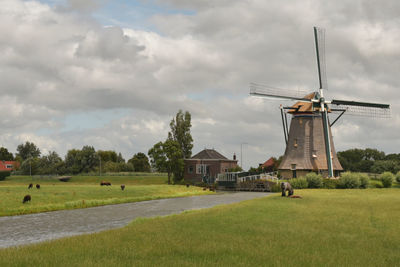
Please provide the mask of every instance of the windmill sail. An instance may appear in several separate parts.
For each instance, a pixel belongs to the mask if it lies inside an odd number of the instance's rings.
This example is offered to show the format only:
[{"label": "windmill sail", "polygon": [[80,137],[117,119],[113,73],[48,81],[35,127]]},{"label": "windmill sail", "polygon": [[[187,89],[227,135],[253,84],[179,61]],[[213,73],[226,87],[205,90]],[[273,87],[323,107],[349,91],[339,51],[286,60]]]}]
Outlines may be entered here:
[{"label": "windmill sail", "polygon": [[322,28],[314,27],[314,33],[316,49],[317,63],[318,69],[319,81],[320,89],[328,89],[326,70],[325,51],[325,30]]},{"label": "windmill sail", "polygon": [[310,99],[306,98],[303,97],[308,94],[308,92],[303,90],[292,90],[282,89],[265,85],[255,83],[251,83],[250,86],[250,95],[260,96],[267,97],[278,98],[292,100],[298,100],[310,102]]},{"label": "windmill sail", "polygon": [[367,116],[365,117],[369,117],[390,118],[391,115],[390,110],[390,105],[388,104],[373,103],[365,102],[352,101],[342,100],[331,100],[331,111],[345,111],[344,115]]}]

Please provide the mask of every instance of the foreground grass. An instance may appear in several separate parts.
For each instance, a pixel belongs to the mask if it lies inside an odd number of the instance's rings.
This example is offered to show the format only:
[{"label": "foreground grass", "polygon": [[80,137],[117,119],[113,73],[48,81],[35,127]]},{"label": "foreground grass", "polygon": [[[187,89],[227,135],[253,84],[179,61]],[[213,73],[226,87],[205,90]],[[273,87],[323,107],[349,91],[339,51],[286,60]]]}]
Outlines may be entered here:
[{"label": "foreground grass", "polygon": [[302,195],[304,199],[294,199],[282,198],[278,195],[205,210],[187,212],[183,214],[159,218],[136,220],[125,228],[94,234],[68,238],[30,246],[0,250],[0,266],[141,266],[315,266],[398,266],[400,261],[400,233],[399,229],[400,213],[400,195],[398,189],[369,189],[365,190],[297,190],[296,194]]},{"label": "foreground grass", "polygon": [[[67,209],[83,208],[103,205],[125,203],[164,198],[179,197],[203,194],[208,194],[211,192],[204,192],[201,188],[176,185],[165,185],[166,177],[153,177],[103,177],[99,178],[78,176],[73,178],[67,183],[56,180],[49,180],[39,179],[28,177],[14,177],[0,182],[0,216],[16,215]],[[22,199],[26,194],[30,194],[32,198],[31,202],[22,204]],[[40,183],[41,189],[32,188],[28,190],[27,185],[31,182],[35,184]],[[100,180],[110,181],[113,185],[111,186],[99,186]],[[119,188],[122,183],[126,185],[124,192]]]}]

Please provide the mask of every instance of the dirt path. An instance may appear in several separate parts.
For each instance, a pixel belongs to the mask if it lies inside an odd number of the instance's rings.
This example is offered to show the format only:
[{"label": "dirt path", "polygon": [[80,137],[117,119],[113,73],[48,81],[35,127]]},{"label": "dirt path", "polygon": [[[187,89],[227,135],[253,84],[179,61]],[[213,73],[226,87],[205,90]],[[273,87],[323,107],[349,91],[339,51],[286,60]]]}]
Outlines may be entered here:
[{"label": "dirt path", "polygon": [[125,226],[134,219],[140,217],[148,217],[161,216],[180,213],[187,210],[209,208],[217,205],[234,203],[242,201],[266,196],[272,193],[242,192],[220,194],[156,200],[105,206],[82,209],[66,210],[26,215],[18,216],[0,217],[0,248],[34,243],[59,238],[76,235],[96,232]]}]

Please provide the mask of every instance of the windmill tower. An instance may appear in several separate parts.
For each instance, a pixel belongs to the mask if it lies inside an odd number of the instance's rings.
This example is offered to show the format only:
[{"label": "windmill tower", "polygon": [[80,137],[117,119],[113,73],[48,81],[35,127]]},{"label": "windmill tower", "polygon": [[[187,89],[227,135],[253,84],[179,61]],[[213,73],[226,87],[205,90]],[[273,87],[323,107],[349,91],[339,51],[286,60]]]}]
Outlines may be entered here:
[{"label": "windmill tower", "polygon": [[[284,90],[254,83],[250,84],[250,94],[256,96],[278,98],[289,100],[298,100],[295,104],[289,107],[283,107],[281,104],[281,114],[286,145],[285,153],[279,168],[281,175],[285,178],[294,178],[312,171],[321,173],[325,176],[331,177],[338,176],[339,172],[343,170],[337,157],[332,138],[331,127],[343,114],[382,117],[390,117],[390,106],[387,104],[383,104],[341,100],[334,100],[327,101],[324,96],[324,92],[327,88],[325,57],[325,33],[323,29],[314,27],[314,32],[319,80],[319,88],[313,92],[308,94],[304,91]],[[338,115],[335,120],[331,123],[329,121],[328,113],[337,113]],[[292,117],[289,129],[288,126],[287,114],[291,114]]]}]

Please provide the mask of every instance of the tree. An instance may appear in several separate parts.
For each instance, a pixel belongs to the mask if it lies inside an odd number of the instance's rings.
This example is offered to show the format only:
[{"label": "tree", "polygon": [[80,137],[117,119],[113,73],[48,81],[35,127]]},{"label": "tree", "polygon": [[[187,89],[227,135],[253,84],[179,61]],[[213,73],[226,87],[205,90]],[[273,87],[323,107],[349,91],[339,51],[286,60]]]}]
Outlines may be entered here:
[{"label": "tree", "polygon": [[120,163],[125,163],[125,159],[123,157],[121,153],[119,153],[117,157],[117,162]]},{"label": "tree", "polygon": [[174,183],[181,181],[183,178],[184,164],[183,153],[180,147],[180,144],[176,141],[168,139],[164,142],[163,147],[164,152],[165,150],[166,159],[167,157],[166,165],[168,176],[168,183],[170,183],[170,177],[173,173],[173,177]]},{"label": "tree", "polygon": [[99,157],[95,150],[92,146],[84,146],[81,150],[73,149],[68,151],[65,160],[66,167],[68,171],[73,174],[83,173],[81,172],[87,173],[95,170],[98,165],[99,167]]},{"label": "tree", "polygon": [[374,162],[372,168],[371,166],[371,170],[374,174],[375,173],[392,172],[394,174],[400,171],[400,163],[396,161],[392,160],[379,160]]},{"label": "tree", "polygon": [[21,163],[21,165],[20,169],[24,175],[34,175],[38,174],[39,170],[40,163],[40,159],[36,157],[31,157]]},{"label": "tree", "polygon": [[173,175],[174,182],[177,182],[183,179],[183,173],[184,165],[183,154],[181,150],[178,142],[170,139],[168,139],[164,142],[160,142],[156,144],[149,150],[148,154],[151,160],[152,166],[159,171],[166,171],[168,175],[168,184],[171,184],[171,176]]},{"label": "tree", "polygon": [[345,171],[362,172],[370,172],[372,167],[376,161],[385,160],[385,153],[376,149],[367,148],[365,149],[351,149],[337,153],[340,162],[342,166]]},{"label": "tree", "polygon": [[3,147],[1,147],[0,150],[0,160],[9,161],[13,161],[14,159],[14,158],[13,154],[9,152],[7,148]]},{"label": "tree", "polygon": [[81,151],[81,171],[87,173],[94,170],[99,164],[99,159],[94,147],[90,146],[84,146]]},{"label": "tree", "polygon": [[174,141],[178,142],[180,148],[183,154],[183,158],[190,158],[192,153],[193,143],[192,145],[193,139],[190,132],[191,124],[191,115],[187,110],[184,115],[181,109],[176,115],[175,119],[173,119],[170,123],[171,132],[168,133],[168,139],[174,140]]},{"label": "tree", "polygon": [[106,162],[110,161],[113,162],[117,162],[118,158],[118,156],[116,152],[114,151],[105,151],[99,150],[97,153],[101,159],[101,161],[105,163]]},{"label": "tree", "polygon": [[21,157],[23,161],[28,159],[31,158],[36,158],[40,157],[41,152],[40,152],[39,148],[37,148],[35,144],[27,141],[25,144],[22,144],[18,145],[17,150],[17,155]]},{"label": "tree", "polygon": [[128,159],[128,163],[131,163],[134,167],[134,171],[137,172],[150,172],[150,166],[148,157],[143,153],[140,152],[136,154],[129,160]]},{"label": "tree", "polygon": [[72,174],[77,174],[81,172],[80,154],[80,150],[76,149],[72,149],[68,151],[65,157],[65,164],[68,172]]},{"label": "tree", "polygon": [[163,149],[163,142],[159,141],[161,142],[156,143],[148,152],[149,158],[150,156],[150,161],[152,168],[153,168],[159,172],[166,172],[166,163],[167,159],[165,153],[165,151]]},{"label": "tree", "polygon": [[65,164],[59,155],[54,151],[50,151],[47,155],[42,156],[39,160],[38,165],[39,163],[38,172],[40,174],[64,174],[65,172]]}]

